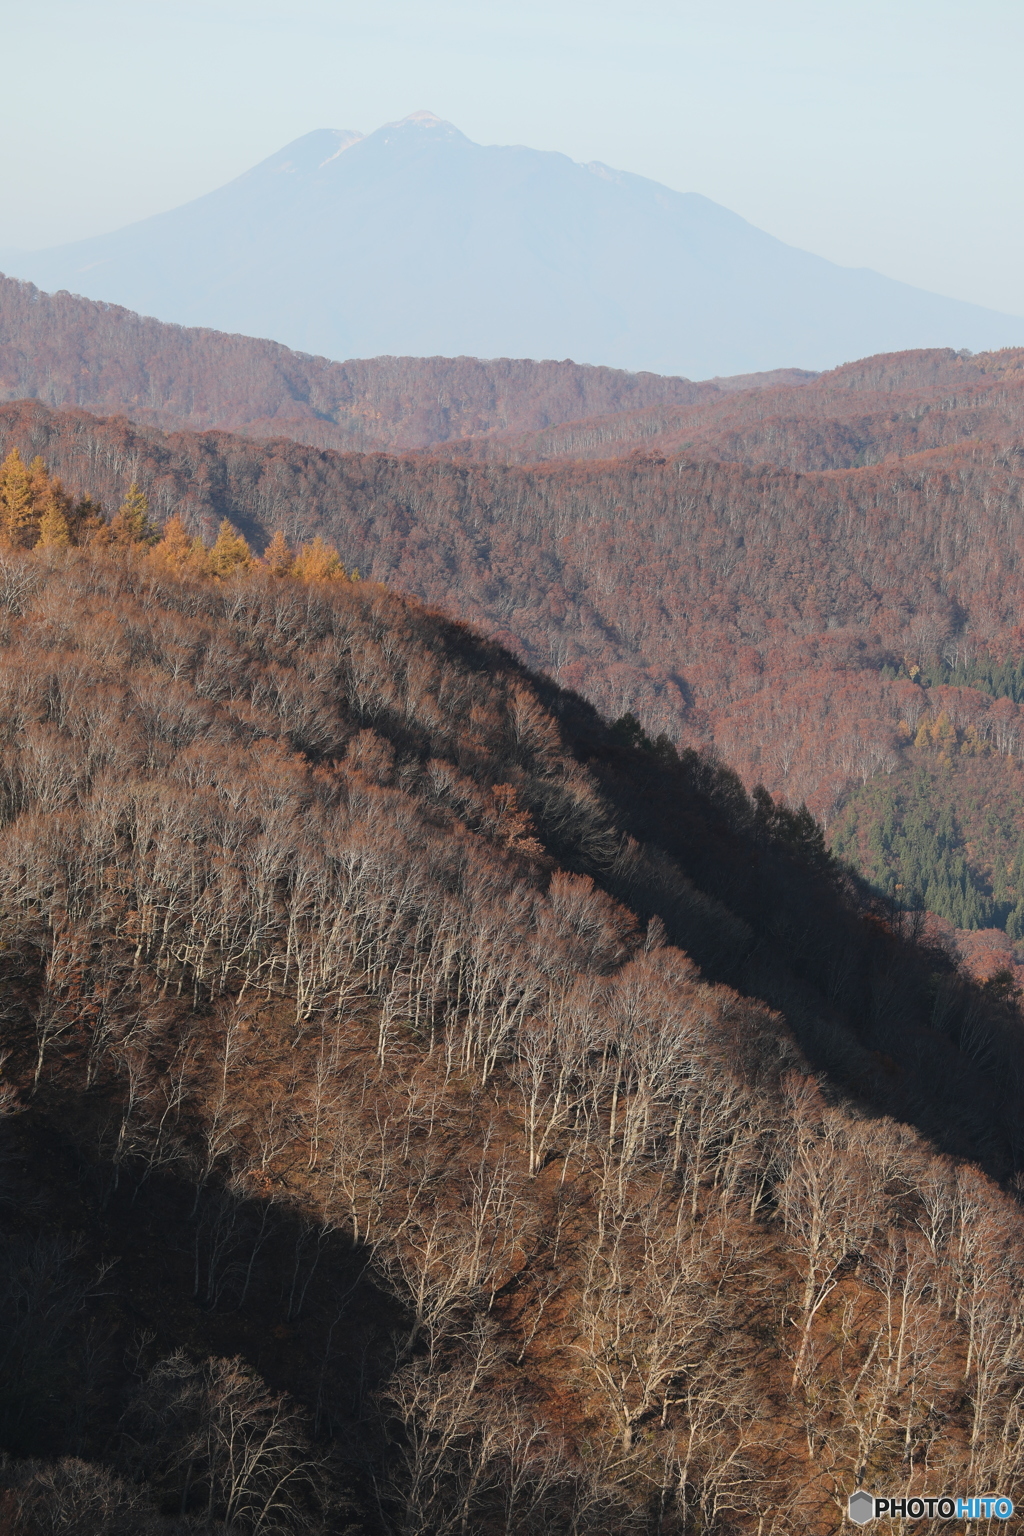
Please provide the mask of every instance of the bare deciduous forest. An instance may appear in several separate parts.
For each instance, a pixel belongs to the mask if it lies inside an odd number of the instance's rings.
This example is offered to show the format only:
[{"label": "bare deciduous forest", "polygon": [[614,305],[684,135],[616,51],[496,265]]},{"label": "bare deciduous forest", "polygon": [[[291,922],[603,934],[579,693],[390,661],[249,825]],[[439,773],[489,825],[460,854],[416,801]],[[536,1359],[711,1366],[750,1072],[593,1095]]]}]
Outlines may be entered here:
[{"label": "bare deciduous forest", "polygon": [[[173,433],[23,403],[0,408],[0,449],[42,456],[72,489],[114,505],[137,479],[159,520],[176,513],[210,539],[226,517],[260,550],[277,529],[294,542],[326,535],[348,565],[472,622],[613,717],[634,713],[650,736],[716,749],[751,787],[759,782],[830,824],[855,787],[899,764],[921,721],[952,711],[976,733],[983,750],[1019,756],[1024,744],[1017,697],[993,694],[980,680],[979,657],[1016,662],[1024,652],[1021,624],[1021,471],[1016,447],[975,439],[857,468],[804,472],[764,464],[728,463],[694,454],[524,466],[449,461],[423,455],[340,455],[282,441],[260,444],[221,433]],[[819,383],[797,392],[810,400]]]},{"label": "bare deciduous forest", "polygon": [[620,457],[633,452],[658,455],[692,454],[721,461],[772,465],[804,472],[855,468],[967,442],[1019,443],[1024,422],[1024,351],[1011,348],[979,355],[943,349],[880,355],[848,363],[820,375],[752,376],[750,380],[723,380],[691,402],[659,401],[646,406],[591,414],[590,419],[556,422],[533,432],[493,429],[464,443],[445,443],[445,454],[514,463]]},{"label": "bare deciduous forest", "polygon": [[575,1533],[831,1533],[855,1483],[907,1494],[1018,1486],[1023,1460],[1020,1018],[830,860],[814,820],[743,786],[711,758],[616,725],[473,630],[371,581],[302,579],[238,560],[178,578],[131,495],[107,532],[97,521],[77,548],[59,533],[9,539],[0,564],[3,1257],[6,1323],[0,1359],[0,1528],[14,1532]]},{"label": "bare deciduous forest", "polygon": [[507,359],[386,357],[335,362],[295,352],[275,342],[162,323],[116,306],[62,293],[47,294],[26,283],[0,275],[0,400],[33,398],[54,407],[80,407],[99,413],[127,413],[132,420],[168,430],[221,428],[260,438],[283,436],[318,447],[344,450],[415,449],[451,439],[463,441],[483,432],[531,432],[558,422],[661,404],[675,406],[720,397],[724,391],[813,377],[792,369],[696,385],[685,379],[562,362]]}]

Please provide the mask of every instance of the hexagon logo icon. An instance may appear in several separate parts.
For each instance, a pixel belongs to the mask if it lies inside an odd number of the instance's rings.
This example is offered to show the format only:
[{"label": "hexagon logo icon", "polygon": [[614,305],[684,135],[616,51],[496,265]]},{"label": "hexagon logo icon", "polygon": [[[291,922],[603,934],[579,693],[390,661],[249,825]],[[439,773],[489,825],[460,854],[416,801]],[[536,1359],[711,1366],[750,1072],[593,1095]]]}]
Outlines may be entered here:
[{"label": "hexagon logo icon", "polygon": [[848,1516],[851,1521],[857,1524],[864,1524],[874,1519],[874,1496],[864,1489],[860,1489],[849,1496],[848,1505]]}]

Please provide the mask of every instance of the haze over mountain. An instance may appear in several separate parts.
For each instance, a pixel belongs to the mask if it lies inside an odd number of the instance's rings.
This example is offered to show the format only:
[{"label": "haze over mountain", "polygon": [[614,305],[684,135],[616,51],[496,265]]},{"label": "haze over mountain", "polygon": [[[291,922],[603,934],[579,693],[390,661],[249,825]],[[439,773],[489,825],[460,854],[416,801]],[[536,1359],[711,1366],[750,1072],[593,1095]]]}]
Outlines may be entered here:
[{"label": "haze over mountain", "polygon": [[65,288],[175,322],[268,337],[292,347],[337,358],[386,354],[569,357],[578,362],[703,377],[791,366],[819,369],[874,352],[933,346],[986,349],[1024,343],[1024,320],[924,292],[865,269],[847,269],[786,245],[702,196],[676,192],[643,177],[522,147],[479,146],[430,113],[420,112],[368,135],[325,129],[308,134],[224,187],[177,209],[103,236],[35,253],[0,253],[9,270],[48,289]]}]

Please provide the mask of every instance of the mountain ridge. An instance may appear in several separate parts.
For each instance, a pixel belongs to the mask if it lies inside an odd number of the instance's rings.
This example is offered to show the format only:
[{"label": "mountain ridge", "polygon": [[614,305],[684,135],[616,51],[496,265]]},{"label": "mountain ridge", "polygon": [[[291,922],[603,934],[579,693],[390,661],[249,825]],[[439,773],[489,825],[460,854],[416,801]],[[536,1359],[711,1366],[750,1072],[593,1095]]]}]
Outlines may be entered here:
[{"label": "mountain ridge", "polygon": [[733,389],[678,405],[655,405],[563,423],[520,435],[492,429],[460,444],[437,444],[437,451],[449,456],[522,464],[610,459],[638,453],[646,456],[690,454],[730,462],[769,463],[799,471],[849,469],[977,439],[1010,446],[1024,435],[1024,349],[1010,348],[980,355],[934,348],[862,359],[807,379],[767,382],[759,396]]},{"label": "mountain ridge", "polygon": [[213,428],[282,437],[340,451],[423,448],[451,438],[462,440],[494,429],[524,431],[595,412],[618,412],[632,404],[682,403],[801,378],[793,370],[699,383],[684,379],[559,362],[522,359],[384,358],[336,362],[290,351],[277,343],[166,324],[122,308],[65,294],[47,294],[28,283],[0,275],[0,399],[37,398],[54,407],[72,405],[103,414],[126,412],[135,420],[168,430]]},{"label": "mountain ridge", "polygon": [[[758,781],[827,820],[860,778],[898,761],[909,729],[944,707],[910,673],[949,658],[1021,654],[1020,451],[974,438],[860,468],[808,472],[683,454],[519,466],[461,460],[437,454],[341,454],[278,440],[263,443],[225,433],[171,433],[25,403],[0,406],[0,451],[42,456],[76,493],[87,492],[113,507],[138,479],[160,520],[178,512],[209,539],[226,517],[259,549],[277,529],[294,542],[323,534],[336,544],[345,565],[458,614],[589,699],[612,718],[632,711],[651,735],[716,747],[751,786]],[[1024,749],[1017,702],[999,698],[989,718],[986,701],[966,687],[965,716],[985,741],[1009,709],[1011,756]]]}]

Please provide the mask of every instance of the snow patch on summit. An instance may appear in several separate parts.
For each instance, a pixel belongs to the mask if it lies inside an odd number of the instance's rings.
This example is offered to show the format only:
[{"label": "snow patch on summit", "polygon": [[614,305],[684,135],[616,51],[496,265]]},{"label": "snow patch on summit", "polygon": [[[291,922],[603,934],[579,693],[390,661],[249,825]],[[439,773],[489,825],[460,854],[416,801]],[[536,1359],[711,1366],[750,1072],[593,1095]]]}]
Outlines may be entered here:
[{"label": "snow patch on summit", "polygon": [[397,121],[386,126],[400,127],[408,125],[452,127],[453,125],[426,109],[416,111]]}]

